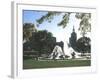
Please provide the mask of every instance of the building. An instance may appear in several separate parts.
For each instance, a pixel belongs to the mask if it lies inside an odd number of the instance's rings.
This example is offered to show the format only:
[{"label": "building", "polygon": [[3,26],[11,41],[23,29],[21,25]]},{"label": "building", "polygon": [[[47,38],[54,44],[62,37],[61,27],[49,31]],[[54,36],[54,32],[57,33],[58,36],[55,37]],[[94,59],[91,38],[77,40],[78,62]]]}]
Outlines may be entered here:
[{"label": "building", "polygon": [[69,39],[69,43],[71,47],[75,50],[76,50],[77,46],[76,47],[77,39],[77,35],[75,31],[74,26],[73,27],[73,31],[72,29],[71,37]]}]

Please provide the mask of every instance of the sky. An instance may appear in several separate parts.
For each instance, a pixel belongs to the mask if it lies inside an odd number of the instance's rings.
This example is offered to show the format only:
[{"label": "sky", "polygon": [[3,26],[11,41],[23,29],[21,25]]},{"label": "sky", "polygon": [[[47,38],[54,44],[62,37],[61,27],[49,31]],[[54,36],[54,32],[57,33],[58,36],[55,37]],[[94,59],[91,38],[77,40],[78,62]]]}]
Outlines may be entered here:
[{"label": "sky", "polygon": [[[56,37],[57,42],[63,41],[64,42],[69,42],[69,38],[71,35],[73,28],[74,25],[75,31],[77,34],[77,38],[80,38],[81,37],[80,32],[81,31],[78,31],[80,20],[75,17],[75,13],[71,13],[70,17],[69,22],[65,28],[60,27],[62,26],[57,26],[57,22],[58,24],[62,19],[63,12],[62,15],[56,16],[54,18],[51,22],[52,23],[47,23],[49,22],[45,21],[41,24],[40,24],[38,28],[36,25],[37,24],[36,20],[40,18],[48,12],[46,11],[41,11],[27,10],[23,10],[23,23],[32,23],[36,26],[37,30],[47,30],[52,33],[54,37]],[[89,36],[91,35],[89,34],[88,34]]]}]

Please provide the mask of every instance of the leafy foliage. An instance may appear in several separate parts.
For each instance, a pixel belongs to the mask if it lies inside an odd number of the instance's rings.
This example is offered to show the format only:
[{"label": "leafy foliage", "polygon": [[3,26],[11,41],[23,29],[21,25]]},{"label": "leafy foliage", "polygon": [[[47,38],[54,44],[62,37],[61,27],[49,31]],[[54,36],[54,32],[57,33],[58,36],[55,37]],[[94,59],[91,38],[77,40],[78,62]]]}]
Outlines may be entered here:
[{"label": "leafy foliage", "polygon": [[65,13],[62,18],[61,22],[57,24],[59,25],[57,26],[63,26],[64,29],[66,27],[68,22],[69,22],[70,13]]},{"label": "leafy foliage", "polygon": [[23,26],[23,39],[27,39],[25,40],[29,41],[29,38],[32,37],[32,32],[33,32],[37,31],[34,25],[35,24],[29,23],[24,23]]},{"label": "leafy foliage", "polygon": [[[56,43],[56,39],[57,38],[53,37],[52,33],[51,33],[46,30],[42,30],[42,31],[33,32],[32,35],[33,36],[29,39],[31,40],[23,44],[25,45],[22,47],[24,47],[24,51],[28,50],[33,51],[31,50],[35,51],[38,51],[39,52],[39,56],[43,55],[41,54],[46,54],[46,55],[50,54],[54,47],[55,41]],[[30,48],[30,49],[27,48],[31,47]]]},{"label": "leafy foliage", "polygon": [[91,31],[91,23],[90,22],[91,18],[91,14],[89,13],[76,13],[76,15],[75,15],[77,19],[78,19],[82,20],[80,21],[80,25],[79,29],[81,32],[82,36],[85,36],[86,33]]},{"label": "leafy foliage", "polygon": [[[78,19],[80,19],[80,25],[79,29],[81,32],[82,36],[85,36],[85,34],[88,34],[86,33],[91,31],[91,22],[90,24],[91,18],[91,13],[76,13],[75,17]],[[56,16],[58,16],[62,14],[62,12],[50,12],[50,11],[45,15],[44,15],[39,19],[37,21],[38,24],[41,24],[45,21],[51,22],[54,18]],[[65,12],[64,14],[63,12],[62,19],[59,23],[57,23],[58,26],[62,26],[64,29],[66,27],[69,21],[70,17],[70,16],[72,12]]]},{"label": "leafy foliage", "polygon": [[83,53],[90,53],[91,51],[91,42],[90,38],[86,37],[81,37],[81,38],[77,40],[77,51]]},{"label": "leafy foliage", "polygon": [[40,24],[41,24],[45,21],[51,22],[54,17],[55,16],[61,14],[58,12],[48,12],[47,14],[43,16],[39,19],[36,21]]}]

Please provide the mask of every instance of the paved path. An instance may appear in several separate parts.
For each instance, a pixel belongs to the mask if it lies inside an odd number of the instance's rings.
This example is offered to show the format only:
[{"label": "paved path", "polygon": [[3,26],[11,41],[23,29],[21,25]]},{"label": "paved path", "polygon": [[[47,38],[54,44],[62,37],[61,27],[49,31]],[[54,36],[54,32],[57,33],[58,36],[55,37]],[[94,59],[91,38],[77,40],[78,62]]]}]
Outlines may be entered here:
[{"label": "paved path", "polygon": [[50,59],[45,59],[47,60],[43,59],[45,60],[41,59],[38,61],[63,61],[74,60],[72,61],[77,60],[89,60],[91,59],[81,58],[78,58],[74,59],[63,59],[65,60],[57,59],[56,60]]}]

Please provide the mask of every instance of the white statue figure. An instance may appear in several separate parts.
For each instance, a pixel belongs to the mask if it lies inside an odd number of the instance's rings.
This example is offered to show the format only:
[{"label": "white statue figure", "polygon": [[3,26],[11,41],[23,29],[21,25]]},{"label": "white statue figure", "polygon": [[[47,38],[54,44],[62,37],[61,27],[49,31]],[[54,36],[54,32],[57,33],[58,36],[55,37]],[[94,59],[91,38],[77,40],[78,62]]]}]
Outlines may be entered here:
[{"label": "white statue figure", "polygon": [[50,56],[51,59],[60,59],[60,57],[61,55],[63,59],[65,55],[61,47],[57,45],[56,45],[53,50]]}]

